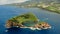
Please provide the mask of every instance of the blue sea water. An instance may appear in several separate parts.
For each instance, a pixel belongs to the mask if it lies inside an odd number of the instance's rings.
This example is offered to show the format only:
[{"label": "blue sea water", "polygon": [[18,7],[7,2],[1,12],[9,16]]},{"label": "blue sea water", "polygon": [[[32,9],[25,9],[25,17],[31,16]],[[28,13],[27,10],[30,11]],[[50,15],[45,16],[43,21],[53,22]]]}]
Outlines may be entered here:
[{"label": "blue sea water", "polygon": [[[0,34],[60,34],[60,14],[55,13],[47,11],[47,10],[35,8],[20,8],[12,6],[0,6]],[[5,24],[7,20],[15,16],[25,13],[27,13],[28,12],[33,12],[38,18],[39,19],[42,21],[48,22],[52,27],[51,29],[43,30],[34,30],[21,28],[12,28],[8,29],[8,32],[6,32],[7,28],[5,28]]]}]

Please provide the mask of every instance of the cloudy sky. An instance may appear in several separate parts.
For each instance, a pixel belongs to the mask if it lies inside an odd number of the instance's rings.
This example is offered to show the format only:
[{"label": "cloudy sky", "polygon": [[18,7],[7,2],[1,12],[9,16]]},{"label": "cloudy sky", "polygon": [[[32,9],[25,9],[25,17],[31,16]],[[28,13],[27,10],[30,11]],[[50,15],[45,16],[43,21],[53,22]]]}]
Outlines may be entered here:
[{"label": "cloudy sky", "polygon": [[15,3],[19,3],[24,2],[29,0],[0,0],[0,5],[7,4]]}]

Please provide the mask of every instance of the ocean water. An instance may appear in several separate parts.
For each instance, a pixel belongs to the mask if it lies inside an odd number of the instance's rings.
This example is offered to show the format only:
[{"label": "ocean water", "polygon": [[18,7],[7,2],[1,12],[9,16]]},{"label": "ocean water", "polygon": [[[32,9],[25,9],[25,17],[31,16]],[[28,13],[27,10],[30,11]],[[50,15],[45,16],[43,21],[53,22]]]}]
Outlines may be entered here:
[{"label": "ocean water", "polygon": [[[20,8],[12,6],[0,6],[0,34],[60,34],[60,14],[55,13],[47,11],[47,10],[35,8]],[[33,12],[38,18],[39,19],[42,21],[48,22],[52,27],[51,29],[43,30],[33,30],[26,28],[27,29],[21,28],[14,28],[16,27],[8,29],[8,31],[6,33],[7,28],[5,28],[5,24],[7,20],[15,16],[20,15],[24,13],[28,13],[26,12]]]}]

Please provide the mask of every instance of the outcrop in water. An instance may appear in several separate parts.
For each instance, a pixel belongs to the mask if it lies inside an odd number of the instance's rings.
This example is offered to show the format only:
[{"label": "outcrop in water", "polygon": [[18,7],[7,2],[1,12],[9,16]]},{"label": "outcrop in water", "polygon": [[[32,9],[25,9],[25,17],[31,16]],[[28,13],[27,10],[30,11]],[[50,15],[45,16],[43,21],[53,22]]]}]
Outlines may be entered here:
[{"label": "outcrop in water", "polygon": [[40,22],[40,20],[32,13],[27,13],[25,14],[21,14],[23,15],[16,16],[8,20],[6,24],[6,28],[18,27],[21,28],[29,28],[35,30],[36,29],[40,30],[41,29],[47,29],[52,27],[47,23],[45,22]]}]

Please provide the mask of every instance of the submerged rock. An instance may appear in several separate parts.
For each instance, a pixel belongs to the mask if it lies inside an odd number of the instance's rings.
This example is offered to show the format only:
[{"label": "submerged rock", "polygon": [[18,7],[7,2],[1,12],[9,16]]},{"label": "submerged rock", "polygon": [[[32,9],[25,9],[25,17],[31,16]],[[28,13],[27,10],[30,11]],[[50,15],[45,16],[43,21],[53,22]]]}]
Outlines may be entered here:
[{"label": "submerged rock", "polygon": [[6,28],[18,27],[23,28],[29,28],[33,30],[37,29],[38,30],[51,28],[51,27],[48,23],[44,22],[40,22],[36,16],[32,13],[28,13],[24,14],[21,15],[17,16],[16,16],[8,20],[6,24]]}]

